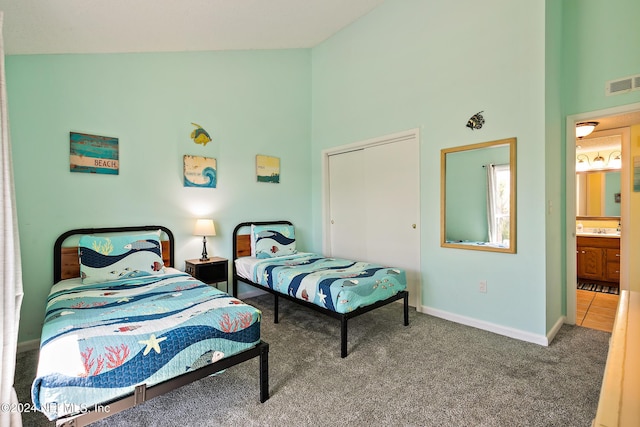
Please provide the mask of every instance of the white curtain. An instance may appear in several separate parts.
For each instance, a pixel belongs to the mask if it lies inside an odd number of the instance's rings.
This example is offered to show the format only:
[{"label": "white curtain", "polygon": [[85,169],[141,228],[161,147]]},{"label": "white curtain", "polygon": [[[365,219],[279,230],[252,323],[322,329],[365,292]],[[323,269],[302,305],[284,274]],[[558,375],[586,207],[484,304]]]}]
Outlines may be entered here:
[{"label": "white curtain", "polygon": [[0,135],[1,156],[0,161],[2,194],[0,216],[0,276],[2,282],[0,288],[3,306],[1,316],[2,320],[1,351],[1,375],[0,402],[3,406],[0,416],[0,426],[22,426],[20,411],[5,411],[6,404],[14,404],[18,402],[14,387],[15,368],[19,319],[23,294],[21,264],[15,199],[8,122],[3,35],[3,11],[0,12]]},{"label": "white curtain", "polygon": [[496,170],[494,164],[489,164],[485,166],[487,177],[487,209],[488,231],[488,241],[491,243],[498,243],[498,229],[496,216],[498,199],[496,180]]}]

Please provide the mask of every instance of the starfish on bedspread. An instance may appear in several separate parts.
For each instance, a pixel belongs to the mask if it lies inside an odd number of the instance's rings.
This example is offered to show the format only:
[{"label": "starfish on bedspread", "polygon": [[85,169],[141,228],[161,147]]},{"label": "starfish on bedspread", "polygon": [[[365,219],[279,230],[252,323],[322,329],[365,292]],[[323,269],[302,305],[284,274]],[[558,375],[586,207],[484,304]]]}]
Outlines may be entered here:
[{"label": "starfish on bedspread", "polygon": [[323,293],[323,291],[321,288],[318,293],[318,295],[322,303],[322,304],[326,305],[326,299],[327,295]]},{"label": "starfish on bedspread", "polygon": [[151,350],[153,348],[155,352],[159,354],[161,352],[160,349],[159,343],[167,339],[167,337],[156,338],[155,334],[151,334],[150,339],[146,340],[139,341],[140,344],[145,344],[146,346],[142,356],[146,356]]}]

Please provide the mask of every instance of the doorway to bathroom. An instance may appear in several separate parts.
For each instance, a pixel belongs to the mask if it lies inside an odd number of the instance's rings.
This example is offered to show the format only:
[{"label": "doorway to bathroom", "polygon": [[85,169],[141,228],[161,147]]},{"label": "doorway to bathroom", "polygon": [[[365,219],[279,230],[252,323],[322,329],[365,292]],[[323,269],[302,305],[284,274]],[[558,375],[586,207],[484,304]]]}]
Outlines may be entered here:
[{"label": "doorway to bathroom", "polygon": [[[628,237],[632,224],[630,197],[632,189],[631,175],[633,167],[632,157],[633,153],[630,144],[631,126],[640,124],[640,103],[627,106],[567,117],[566,229],[567,233],[567,323],[608,331],[612,330],[619,298],[619,289],[628,289],[630,244]],[[590,135],[578,138],[575,133],[576,125],[585,122],[598,123]]]}]

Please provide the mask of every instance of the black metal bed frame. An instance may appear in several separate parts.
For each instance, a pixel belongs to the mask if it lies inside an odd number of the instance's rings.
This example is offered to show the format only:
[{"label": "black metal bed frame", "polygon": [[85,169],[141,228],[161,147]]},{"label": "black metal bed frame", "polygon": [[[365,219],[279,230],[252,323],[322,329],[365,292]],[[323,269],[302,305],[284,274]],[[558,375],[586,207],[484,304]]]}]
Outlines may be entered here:
[{"label": "black metal bed frame", "polygon": [[[137,385],[133,392],[123,397],[91,407],[79,414],[65,416],[56,420],[56,426],[75,427],[84,426],[134,406],[183,386],[259,356],[259,372],[260,402],[263,403],[269,399],[269,381],[268,362],[269,344],[262,340],[253,347],[239,353],[157,384],[148,387],[144,384]],[[62,234],[56,241],[54,245],[54,284],[61,280],[61,251],[64,241],[73,235],[118,233],[123,232],[161,230],[166,234],[170,243],[170,265],[174,267],[174,234],[165,226],[134,226],[132,227],[83,228],[71,230]]]},{"label": "black metal bed frame", "polygon": [[279,323],[279,314],[278,306],[280,297],[329,316],[341,321],[341,357],[345,358],[348,354],[347,348],[348,320],[403,298],[404,326],[408,326],[409,322],[408,307],[408,291],[401,291],[387,299],[357,309],[351,312],[345,313],[339,313],[314,304],[274,290],[251,281],[238,275],[235,262],[238,257],[238,234],[241,229],[253,225],[269,225],[273,224],[294,225],[288,221],[258,221],[254,222],[243,222],[237,225],[233,232],[233,256],[232,295],[237,298],[238,288],[238,280],[264,291],[271,293],[274,297],[274,323]]}]

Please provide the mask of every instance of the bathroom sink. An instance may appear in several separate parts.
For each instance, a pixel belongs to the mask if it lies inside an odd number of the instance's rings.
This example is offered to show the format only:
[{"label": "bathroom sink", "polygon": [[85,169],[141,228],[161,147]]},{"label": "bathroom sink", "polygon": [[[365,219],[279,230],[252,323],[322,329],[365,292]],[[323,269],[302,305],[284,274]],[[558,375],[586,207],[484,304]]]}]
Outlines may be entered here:
[{"label": "bathroom sink", "polygon": [[611,233],[604,233],[590,232],[582,231],[580,232],[576,232],[577,236],[598,237],[612,237],[619,238],[620,236],[619,232]]}]

